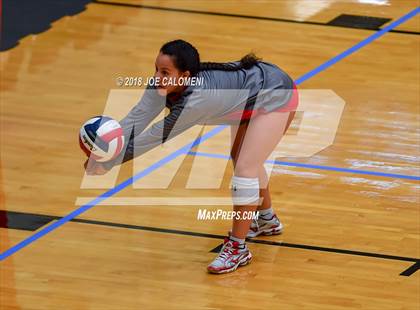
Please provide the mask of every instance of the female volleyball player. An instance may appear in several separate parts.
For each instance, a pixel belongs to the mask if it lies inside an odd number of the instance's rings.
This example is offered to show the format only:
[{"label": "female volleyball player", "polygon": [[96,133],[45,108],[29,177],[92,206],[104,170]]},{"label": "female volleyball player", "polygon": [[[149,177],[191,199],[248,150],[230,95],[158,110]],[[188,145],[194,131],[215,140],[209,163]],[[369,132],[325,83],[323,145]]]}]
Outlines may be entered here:
[{"label": "female volleyball player", "polygon": [[[261,234],[268,235],[281,233],[283,226],[272,209],[267,175],[263,164],[277,145],[290,124],[297,105],[297,91],[292,79],[275,65],[261,61],[252,54],[247,55],[237,62],[221,63],[200,63],[199,53],[191,44],[182,40],[174,40],[163,45],[156,59],[156,71],[154,76],[162,81],[166,78],[181,80],[191,77],[201,78],[201,85],[187,86],[160,82],[153,86],[149,86],[141,100],[120,123],[123,128],[126,143],[125,149],[118,158],[111,162],[99,163],[91,160],[85,164],[88,174],[96,175],[104,174],[115,165],[140,155],[197,124],[230,124],[232,141],[231,156],[234,166],[234,175],[232,179],[232,196],[235,212],[259,211],[259,220],[234,219],[232,229],[217,257],[208,267],[210,273],[222,273],[229,272],[249,263],[252,257],[244,238],[257,236]],[[170,110],[169,114],[146,130],[147,125],[166,107]]]}]

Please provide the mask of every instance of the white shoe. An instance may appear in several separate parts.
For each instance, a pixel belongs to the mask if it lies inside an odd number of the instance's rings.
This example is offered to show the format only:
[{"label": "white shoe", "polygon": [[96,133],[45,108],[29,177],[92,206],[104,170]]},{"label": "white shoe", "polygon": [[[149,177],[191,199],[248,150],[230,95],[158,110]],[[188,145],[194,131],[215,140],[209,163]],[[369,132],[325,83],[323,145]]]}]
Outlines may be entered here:
[{"label": "white shoe", "polygon": [[259,217],[258,220],[254,220],[251,224],[250,229],[247,235],[248,238],[252,238],[257,236],[260,235],[266,235],[264,236],[273,235],[277,235],[282,233],[284,227],[277,216],[273,214],[272,218],[268,220]]},{"label": "white shoe", "polygon": [[238,242],[230,240],[229,238],[225,238],[223,246],[217,257],[215,259],[207,268],[208,272],[218,274],[231,272],[235,270],[240,266],[248,265],[252,258],[252,256],[246,244],[240,246]]}]

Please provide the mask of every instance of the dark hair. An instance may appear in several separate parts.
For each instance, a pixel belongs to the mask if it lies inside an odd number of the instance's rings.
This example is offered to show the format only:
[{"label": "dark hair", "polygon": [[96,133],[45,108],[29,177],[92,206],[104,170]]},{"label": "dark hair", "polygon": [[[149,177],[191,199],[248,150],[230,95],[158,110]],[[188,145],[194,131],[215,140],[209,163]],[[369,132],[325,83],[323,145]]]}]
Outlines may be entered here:
[{"label": "dark hair", "polygon": [[233,71],[236,71],[242,69],[249,69],[253,67],[257,62],[261,60],[261,59],[257,57],[254,53],[250,53],[241,58],[241,59],[238,64],[230,63],[207,62],[200,63],[200,71],[211,70]]},{"label": "dark hair", "polygon": [[180,39],[165,43],[161,48],[159,52],[173,57],[175,65],[181,72],[189,71],[192,77],[193,76],[197,75],[199,71],[211,70],[234,71],[242,69],[248,69],[254,66],[260,60],[254,53],[250,53],[241,58],[238,64],[230,63],[206,62],[201,63],[199,54],[196,48],[186,41]]}]

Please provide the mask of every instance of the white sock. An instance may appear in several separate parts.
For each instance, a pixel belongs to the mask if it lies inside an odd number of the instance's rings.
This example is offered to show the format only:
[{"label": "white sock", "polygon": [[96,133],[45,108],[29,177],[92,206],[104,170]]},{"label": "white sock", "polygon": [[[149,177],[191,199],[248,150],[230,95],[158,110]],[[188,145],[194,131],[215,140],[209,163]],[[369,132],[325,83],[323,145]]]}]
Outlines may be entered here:
[{"label": "white sock", "polygon": [[235,241],[239,243],[240,247],[241,246],[245,245],[245,239],[241,239],[231,236],[228,238],[232,241]]},{"label": "white sock", "polygon": [[274,211],[271,206],[270,208],[261,210],[258,210],[259,214],[259,217],[263,219],[268,220],[272,218],[274,214]]}]

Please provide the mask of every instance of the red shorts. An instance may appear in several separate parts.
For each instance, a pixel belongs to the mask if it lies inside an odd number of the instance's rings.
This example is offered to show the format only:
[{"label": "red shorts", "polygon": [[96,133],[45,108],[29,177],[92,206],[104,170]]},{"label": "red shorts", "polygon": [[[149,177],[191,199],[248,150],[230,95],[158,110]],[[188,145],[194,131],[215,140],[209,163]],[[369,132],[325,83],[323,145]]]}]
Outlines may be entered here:
[{"label": "red shorts", "polygon": [[[251,118],[261,114],[265,114],[268,112],[262,107],[260,108],[255,110],[251,110],[235,111],[230,113],[225,116],[227,120],[238,120],[240,119],[242,121],[251,119]],[[299,99],[297,88],[295,84],[293,84],[293,89],[292,96],[288,102],[284,105],[277,109],[270,112],[291,112],[296,111],[297,107],[298,107]]]}]

